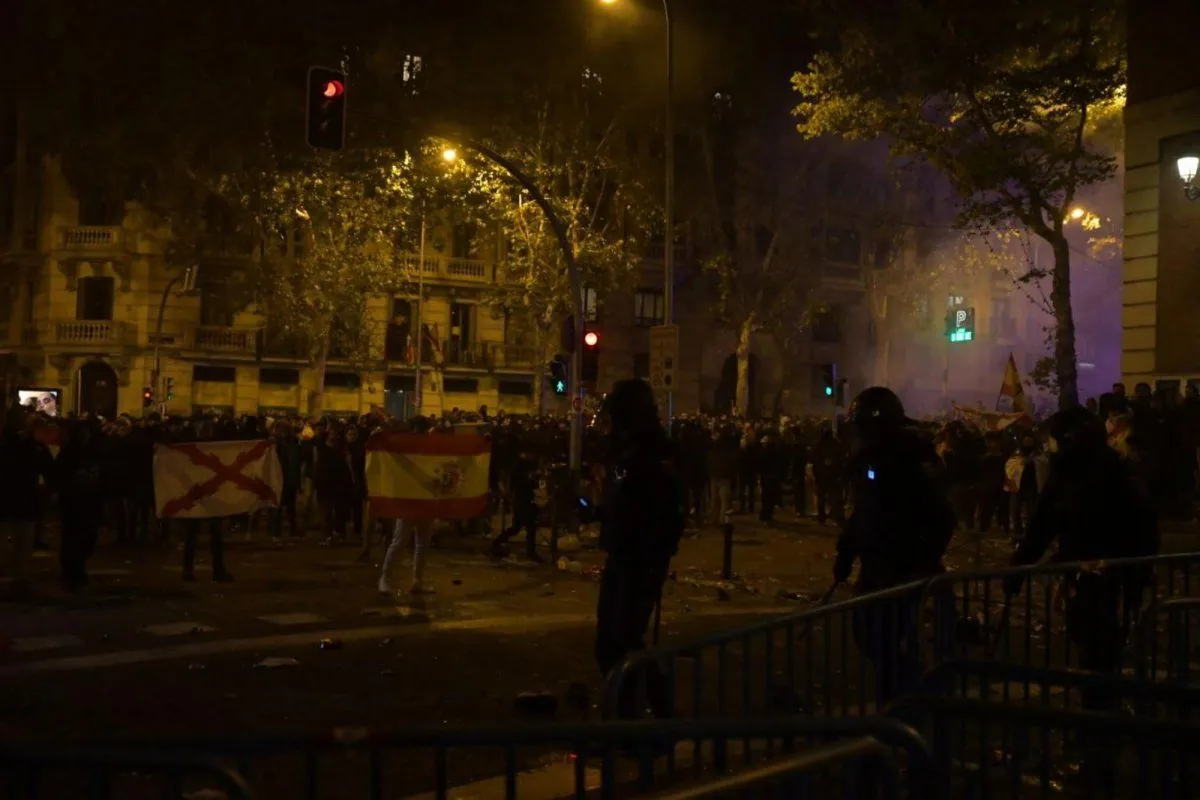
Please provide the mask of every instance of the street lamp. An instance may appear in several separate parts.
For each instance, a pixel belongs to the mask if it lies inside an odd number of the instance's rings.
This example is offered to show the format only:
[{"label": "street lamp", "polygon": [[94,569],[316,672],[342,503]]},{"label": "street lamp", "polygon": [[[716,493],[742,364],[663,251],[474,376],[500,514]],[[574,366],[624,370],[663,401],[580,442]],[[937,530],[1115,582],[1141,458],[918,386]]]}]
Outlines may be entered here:
[{"label": "street lamp", "polygon": [[1192,155],[1186,155],[1177,159],[1176,165],[1179,176],[1183,182],[1185,195],[1189,201],[1200,199],[1200,185],[1196,181],[1197,174],[1200,169],[1200,156]]},{"label": "street lamp", "polygon": [[[532,179],[515,164],[495,150],[479,142],[465,141],[462,145],[475,151],[502,169],[519,184],[542,211],[554,232],[564,258],[572,299],[571,309],[573,320],[573,344],[569,377],[569,393],[572,399],[572,410],[570,420],[570,441],[569,464],[573,480],[578,480],[582,462],[582,401],[581,378],[584,325],[582,290],[582,282],[577,263],[576,254],[566,227],[550,203]],[[443,158],[451,162],[457,158],[457,150],[448,146],[443,152]]]},{"label": "street lamp", "polygon": [[451,147],[447,147],[442,152],[442,159],[448,163],[452,163],[456,161],[458,157],[457,149]]},{"label": "street lamp", "polygon": [[1070,212],[1070,218],[1073,220],[1078,220],[1084,217],[1086,212],[1081,206],[1077,206],[1072,208]]},{"label": "street lamp", "polygon": [[[675,173],[673,104],[674,82],[674,47],[673,24],[669,0],[662,0],[666,42],[666,90],[664,144],[665,174],[664,223],[664,322],[669,325],[674,323],[674,193]],[[672,415],[672,393],[668,392],[667,400],[668,420]],[[602,5],[615,5],[618,0],[599,0]]]}]

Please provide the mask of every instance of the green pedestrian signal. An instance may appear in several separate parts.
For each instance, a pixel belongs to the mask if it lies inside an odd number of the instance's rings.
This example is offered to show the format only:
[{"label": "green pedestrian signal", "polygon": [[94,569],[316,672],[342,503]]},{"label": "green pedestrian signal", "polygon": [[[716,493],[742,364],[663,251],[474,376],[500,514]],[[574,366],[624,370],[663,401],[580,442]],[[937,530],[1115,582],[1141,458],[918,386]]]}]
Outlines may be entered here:
[{"label": "green pedestrian signal", "polygon": [[557,379],[554,384],[554,390],[555,394],[561,396],[567,394],[567,389],[566,382],[561,379]]}]

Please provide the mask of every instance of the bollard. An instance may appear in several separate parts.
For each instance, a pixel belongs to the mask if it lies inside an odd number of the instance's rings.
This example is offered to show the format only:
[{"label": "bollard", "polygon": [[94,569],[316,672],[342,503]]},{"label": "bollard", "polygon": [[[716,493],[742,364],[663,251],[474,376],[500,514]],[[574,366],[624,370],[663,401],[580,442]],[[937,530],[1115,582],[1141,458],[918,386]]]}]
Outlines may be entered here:
[{"label": "bollard", "polygon": [[723,557],[722,574],[723,580],[727,581],[732,580],[733,575],[732,562],[733,536],[733,524],[729,522],[722,523],[723,543]]}]

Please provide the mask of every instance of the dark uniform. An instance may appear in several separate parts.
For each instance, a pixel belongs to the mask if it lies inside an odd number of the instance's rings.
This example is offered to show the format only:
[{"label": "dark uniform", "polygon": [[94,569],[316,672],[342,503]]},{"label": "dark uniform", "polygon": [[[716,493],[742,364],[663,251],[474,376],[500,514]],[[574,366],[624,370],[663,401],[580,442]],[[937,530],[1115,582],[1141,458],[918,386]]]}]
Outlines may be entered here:
[{"label": "dark uniform", "polygon": [[524,528],[526,534],[526,555],[532,561],[543,561],[536,551],[537,531],[541,512],[535,501],[536,492],[539,479],[536,460],[529,453],[522,453],[516,457],[509,467],[510,490],[513,507],[513,516],[512,525],[493,540],[492,547],[497,555],[501,553],[503,545]]},{"label": "dark uniform", "polygon": [[[854,510],[838,540],[834,576],[838,583],[848,580],[855,560],[861,564],[855,589],[860,593],[875,592],[943,572],[942,560],[956,524],[952,508],[937,484],[935,469],[937,458],[931,443],[908,425],[899,399],[887,388],[875,387],[865,390],[853,403],[849,413],[860,442],[847,467]],[[877,688],[876,701],[881,707],[898,693],[912,687],[919,676],[920,665],[915,653],[910,651],[918,598],[903,597],[891,602],[876,603],[855,614],[855,636],[861,650],[875,666]]]},{"label": "dark uniform", "polygon": [[[1160,544],[1156,514],[1129,469],[1106,443],[1104,425],[1085,409],[1080,408],[1056,413],[1049,422],[1049,434],[1058,447],[1051,459],[1050,473],[1023,540],[1012,560],[1015,566],[1037,563],[1055,539],[1059,542],[1055,560],[1066,562],[1127,558],[1158,554]],[[1140,570],[1109,570],[1080,573],[1067,580],[1066,624],[1068,636],[1078,649],[1079,666],[1087,671],[1116,672],[1125,640],[1120,601],[1124,597],[1126,615],[1136,608],[1149,581]],[[1101,708],[1107,703],[1106,698],[1086,693],[1083,700],[1086,708]],[[1016,575],[1006,582],[1006,594],[1018,594],[1025,578]]]},{"label": "dark uniform", "polygon": [[[596,655],[600,671],[607,676],[630,652],[643,649],[646,630],[668,574],[670,559],[675,555],[683,531],[685,491],[670,444],[659,424],[653,394],[644,381],[619,381],[605,403],[610,422],[611,456],[599,512],[601,523],[600,548],[607,553],[597,606]],[[669,709],[665,680],[656,668],[646,675],[648,696],[656,715],[665,715]],[[628,681],[617,711],[622,718],[637,717],[636,681]]]}]

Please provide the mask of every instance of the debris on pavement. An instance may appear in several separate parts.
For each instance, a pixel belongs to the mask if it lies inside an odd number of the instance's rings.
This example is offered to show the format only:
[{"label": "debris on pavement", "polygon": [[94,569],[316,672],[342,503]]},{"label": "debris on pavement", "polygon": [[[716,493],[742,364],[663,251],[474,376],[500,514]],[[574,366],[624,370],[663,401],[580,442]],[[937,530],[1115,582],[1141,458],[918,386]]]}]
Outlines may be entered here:
[{"label": "debris on pavement", "polygon": [[320,640],[318,644],[318,649],[325,650],[338,650],[342,649],[343,644],[340,639],[325,638]]},{"label": "debris on pavement", "polygon": [[269,668],[290,667],[299,666],[300,662],[297,659],[289,657],[269,657],[261,660],[254,665],[255,668]]},{"label": "debris on pavement", "polygon": [[202,670],[206,669],[206,665],[202,663],[197,662],[195,663],[190,663],[187,668],[189,671],[193,671]]},{"label": "debris on pavement", "polygon": [[554,590],[551,585],[548,583],[543,585],[539,595],[542,597],[547,597],[552,596],[555,594]]}]

